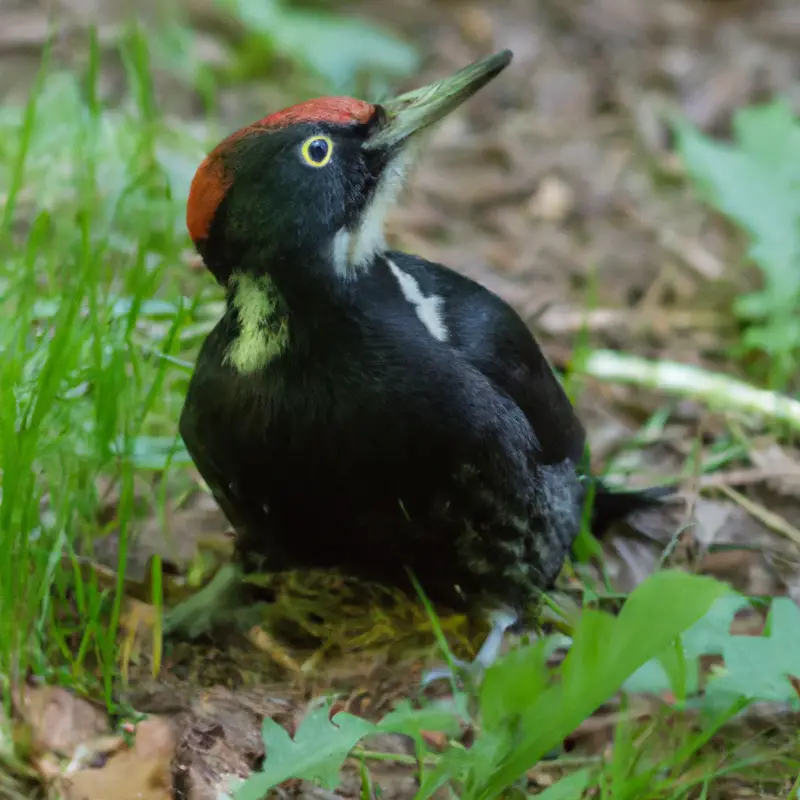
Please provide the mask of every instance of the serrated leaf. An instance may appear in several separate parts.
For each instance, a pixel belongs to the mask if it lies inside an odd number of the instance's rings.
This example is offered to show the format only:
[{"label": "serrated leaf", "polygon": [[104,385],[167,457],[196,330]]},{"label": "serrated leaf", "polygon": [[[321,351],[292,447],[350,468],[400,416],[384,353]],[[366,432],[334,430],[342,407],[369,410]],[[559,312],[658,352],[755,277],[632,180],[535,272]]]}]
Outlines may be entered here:
[{"label": "serrated leaf", "polygon": [[708,689],[713,698],[728,702],[731,696],[747,697],[752,700],[772,702],[788,702],[800,708],[800,701],[788,677],[800,677],[800,609],[789,597],[774,598],[769,617],[771,630],[769,636],[729,636],[723,647],[722,653],[725,664],[725,673],[711,680]]},{"label": "serrated leaf", "polygon": [[792,359],[800,345],[800,333],[792,324],[800,298],[800,126],[787,102],[778,100],[768,104],[740,110],[735,114],[733,124],[735,144],[729,145],[707,138],[685,121],[676,122],[677,146],[691,175],[708,201],[749,234],[748,256],[763,274],[763,288],[736,300],[734,311],[754,326],[744,340],[749,349],[761,349],[777,358],[771,373],[785,382],[793,370]]},{"label": "serrated leaf", "polygon": [[681,637],[683,646],[687,657],[696,657],[702,655],[721,655],[727,642],[731,637],[730,628],[736,613],[748,605],[748,599],[737,593],[731,592],[716,600],[706,614],[694,625],[689,628]]},{"label": "serrated leaf", "polygon": [[768,169],[750,154],[706,138],[688,125],[680,128],[679,142],[680,150],[693,176],[706,191],[713,204],[751,235],[750,257],[769,275],[786,277],[793,288],[798,282],[791,266],[800,252],[800,232],[797,227],[798,197],[797,188],[787,181],[785,174]]},{"label": "serrated leaf", "polygon": [[623,684],[623,689],[627,692],[632,693],[660,695],[672,689],[671,680],[659,659],[655,658],[648,661],[632,674]]},{"label": "serrated leaf", "polygon": [[261,800],[269,790],[290,779],[306,779],[332,791],[339,785],[341,767],[353,747],[364,737],[377,731],[375,725],[361,718],[342,712],[330,718],[331,703],[327,702],[312,709],[301,723],[293,740],[280,724],[269,718],[265,718],[262,733],[266,754],[262,771],[249,777],[235,794],[235,800]]},{"label": "serrated leaf", "polygon": [[743,108],[734,115],[733,126],[735,138],[743,151],[755,161],[771,171],[781,174],[789,185],[794,184],[800,180],[800,127],[790,105],[784,99],[778,99],[770,103]]},{"label": "serrated leaf", "polygon": [[672,650],[647,662],[625,681],[624,689],[629,692],[661,694],[670,690],[680,699],[697,692],[699,685],[699,657],[703,655],[721,655],[724,647],[730,638],[730,627],[736,613],[748,603],[747,599],[736,593],[731,592],[715,601],[709,610],[701,619],[681,635],[681,644],[685,661],[682,666],[676,662]]}]

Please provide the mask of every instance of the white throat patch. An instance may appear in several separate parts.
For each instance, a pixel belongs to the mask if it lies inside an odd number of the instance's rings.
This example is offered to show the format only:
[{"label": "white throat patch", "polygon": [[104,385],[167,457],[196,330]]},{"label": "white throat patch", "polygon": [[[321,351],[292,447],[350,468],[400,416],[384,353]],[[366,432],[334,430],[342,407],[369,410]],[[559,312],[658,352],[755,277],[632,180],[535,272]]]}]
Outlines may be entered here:
[{"label": "white throat patch", "polygon": [[289,339],[287,319],[278,316],[278,293],[272,281],[266,276],[256,278],[250,275],[235,274],[230,277],[234,288],[233,305],[237,315],[240,330],[236,338],[231,342],[224,356],[224,363],[230,363],[239,373],[247,374],[263,368],[286,349]]},{"label": "white throat patch", "polygon": [[390,270],[398,282],[401,291],[405,298],[414,308],[419,319],[433,337],[438,340],[444,342],[448,340],[449,334],[444,321],[443,311],[444,301],[442,297],[435,295],[424,296],[418,282],[413,276],[402,270],[391,260],[387,258],[386,261]]},{"label": "white throat patch", "polygon": [[334,237],[332,256],[337,275],[344,280],[350,280],[371,263],[374,257],[387,249],[384,234],[385,218],[397,198],[416,149],[413,145],[409,145],[388,164],[382,175],[369,204],[364,210],[356,228],[352,231],[345,228],[340,229]]}]

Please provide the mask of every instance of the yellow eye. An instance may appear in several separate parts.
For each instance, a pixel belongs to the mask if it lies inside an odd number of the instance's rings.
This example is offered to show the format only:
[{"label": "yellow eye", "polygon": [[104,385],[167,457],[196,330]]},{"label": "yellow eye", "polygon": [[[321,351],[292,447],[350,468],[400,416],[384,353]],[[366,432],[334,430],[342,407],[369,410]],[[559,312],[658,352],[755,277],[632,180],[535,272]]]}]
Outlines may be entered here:
[{"label": "yellow eye", "polygon": [[308,139],[303,143],[301,151],[302,156],[305,162],[311,166],[318,168],[324,167],[328,164],[332,156],[334,148],[333,142],[329,137],[317,135]]}]

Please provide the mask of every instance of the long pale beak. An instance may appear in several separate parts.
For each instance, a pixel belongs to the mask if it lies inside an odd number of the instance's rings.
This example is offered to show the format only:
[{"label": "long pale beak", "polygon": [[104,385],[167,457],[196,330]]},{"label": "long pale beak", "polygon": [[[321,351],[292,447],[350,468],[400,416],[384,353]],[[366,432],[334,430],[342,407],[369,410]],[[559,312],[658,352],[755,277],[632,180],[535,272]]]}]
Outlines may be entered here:
[{"label": "long pale beak", "polygon": [[449,77],[412,91],[380,104],[386,114],[387,122],[362,145],[369,150],[393,148],[414,134],[425,129],[438,122],[458,107],[505,69],[512,60],[512,51],[504,50],[479,60],[461,69]]}]

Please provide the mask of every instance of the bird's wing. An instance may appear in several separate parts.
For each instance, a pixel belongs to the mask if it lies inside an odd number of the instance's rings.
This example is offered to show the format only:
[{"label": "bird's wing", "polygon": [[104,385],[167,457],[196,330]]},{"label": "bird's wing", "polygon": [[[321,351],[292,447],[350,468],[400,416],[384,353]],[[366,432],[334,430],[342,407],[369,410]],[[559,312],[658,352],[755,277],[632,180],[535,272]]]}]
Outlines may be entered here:
[{"label": "bird's wing", "polygon": [[392,263],[415,278],[424,297],[437,295],[443,299],[440,307],[448,335],[448,342],[517,404],[526,416],[539,442],[541,463],[558,463],[569,457],[576,465],[584,460],[585,431],[559,381],[531,331],[508,303],[476,282],[441,265],[399,252],[390,254]]}]

